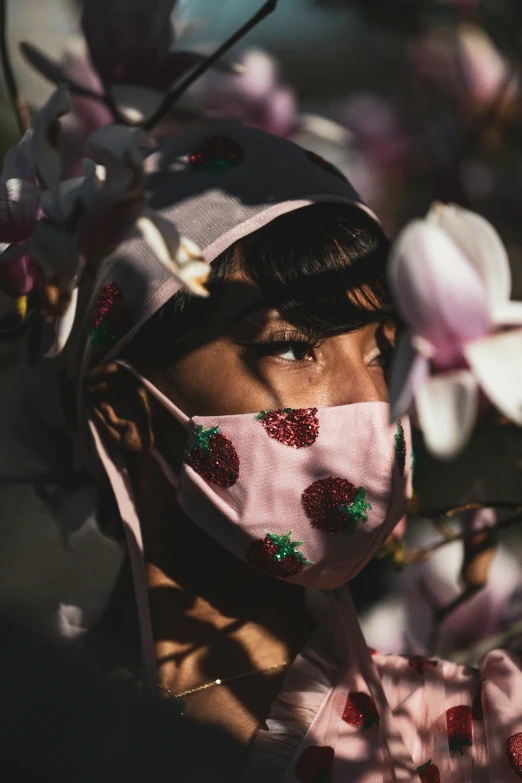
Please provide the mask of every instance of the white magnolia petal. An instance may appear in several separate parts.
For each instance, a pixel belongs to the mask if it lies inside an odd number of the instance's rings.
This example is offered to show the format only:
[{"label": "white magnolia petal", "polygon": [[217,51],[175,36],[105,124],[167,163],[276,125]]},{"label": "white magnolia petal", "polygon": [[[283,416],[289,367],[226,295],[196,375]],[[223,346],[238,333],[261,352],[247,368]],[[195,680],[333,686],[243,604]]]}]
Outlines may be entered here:
[{"label": "white magnolia petal", "polygon": [[210,265],[202,259],[199,249],[195,243],[185,238],[180,239],[175,228],[172,223],[161,216],[149,211],[136,220],[136,227],[162,264],[176,277],[181,281],[186,288],[196,295],[205,296],[209,295],[203,284],[208,278],[210,271]]},{"label": "white magnolia petal", "polygon": [[92,161],[85,159],[83,165],[85,175],[62,181],[59,185],[57,194],[44,193],[42,199],[42,207],[46,215],[57,222],[66,222],[74,212],[77,218],[88,208],[94,206],[99,199],[105,178],[105,170],[102,166],[98,166]]},{"label": "white magnolia petal", "polygon": [[476,213],[453,204],[447,204],[435,203],[428,214],[427,220],[447,232],[461,249],[480,274],[486,286],[489,304],[492,309],[499,304],[510,298],[512,281],[509,261],[506,249],[497,231],[486,219]]},{"label": "white magnolia petal", "polygon": [[115,84],[110,86],[110,92],[119,111],[129,123],[136,124],[141,123],[153,114],[159,106],[163,98],[163,92],[141,86],[124,84],[118,85]]},{"label": "white magnolia petal", "polygon": [[208,264],[202,257],[200,249],[196,243],[186,237],[182,236],[178,247],[176,258],[178,264],[183,265],[191,263],[195,261],[204,262],[208,268]]},{"label": "white magnolia petal", "polygon": [[468,443],[476,420],[478,405],[478,386],[472,374],[466,369],[433,376],[426,380],[415,392],[415,401],[419,425],[422,430],[427,448],[437,459],[450,460],[457,456]]},{"label": "white magnolia petal", "polygon": [[74,236],[62,227],[43,218],[36,225],[34,233],[30,243],[30,251],[35,260],[42,268],[47,279],[59,279],[65,285],[72,285],[78,275],[80,259],[77,243]]},{"label": "white magnolia petal", "polygon": [[[154,216],[149,212],[140,216],[136,222],[136,227],[145,241],[151,248],[160,262],[174,275],[177,271],[177,267],[168,245],[174,240],[172,234],[163,233],[161,225],[159,221],[160,216]],[[179,236],[176,231],[177,243],[179,246]],[[175,230],[171,222],[170,226]],[[173,248],[175,253],[177,248]]]},{"label": "white magnolia petal", "polygon": [[393,423],[410,411],[413,403],[415,390],[427,377],[429,373],[429,363],[427,359],[415,350],[409,333],[403,333],[400,337],[394,354],[391,369],[389,387],[390,419]]},{"label": "white magnolia petal", "polygon": [[74,323],[76,313],[78,297],[78,288],[76,287],[71,292],[71,297],[67,308],[63,316],[56,319],[55,326],[55,339],[50,349],[44,355],[45,358],[53,358],[59,355],[65,346],[71,333]]},{"label": "white magnolia petal", "polygon": [[495,307],[492,313],[492,323],[496,326],[515,326],[522,325],[522,302],[516,301],[506,301]]},{"label": "white magnolia petal", "polygon": [[466,348],[466,357],[478,382],[492,403],[507,417],[519,425],[522,425],[522,329],[509,331],[471,342]]},{"label": "white magnolia petal", "polygon": [[154,140],[142,128],[134,128],[120,124],[112,124],[98,129],[89,136],[88,145],[100,163],[106,167],[108,172],[108,177],[115,175],[129,162],[138,167],[142,165],[142,157],[139,148],[156,146]]},{"label": "white magnolia petal", "polygon": [[204,298],[209,297],[209,292],[204,286],[210,274],[210,265],[205,261],[196,261],[194,260],[179,266],[176,276],[191,293]]},{"label": "white magnolia petal", "polygon": [[62,176],[63,165],[58,143],[59,137],[59,118],[70,111],[72,107],[68,92],[63,87],[56,90],[36,116],[33,123],[33,136],[32,143],[34,159],[40,182],[44,187],[52,192],[56,192]]}]

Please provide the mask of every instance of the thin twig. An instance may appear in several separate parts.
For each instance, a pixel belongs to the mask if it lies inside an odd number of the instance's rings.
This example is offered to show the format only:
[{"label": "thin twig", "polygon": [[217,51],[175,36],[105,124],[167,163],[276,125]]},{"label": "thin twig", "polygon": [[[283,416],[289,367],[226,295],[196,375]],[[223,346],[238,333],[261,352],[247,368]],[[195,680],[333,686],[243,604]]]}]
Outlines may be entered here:
[{"label": "thin twig", "polygon": [[171,90],[167,92],[158,108],[143,125],[144,129],[150,130],[165,116],[179,98],[188,88],[194,82],[252,29],[266,17],[274,11],[277,5],[277,0],[267,0],[258,12],[229,38],[212,54],[193,69]]},{"label": "thin twig", "polygon": [[432,520],[443,517],[447,519],[452,519],[459,514],[466,511],[484,509],[496,509],[517,512],[522,511],[522,506],[518,503],[507,501],[494,501],[481,501],[471,502],[455,506],[444,507],[437,509],[420,509],[415,513],[420,517]]},{"label": "thin twig", "polygon": [[25,133],[30,126],[31,120],[27,105],[21,93],[19,92],[9,58],[7,28],[7,0],[0,0],[0,57],[7,90],[21,135]]},{"label": "thin twig", "polygon": [[[475,529],[470,531],[464,531],[455,534],[452,538],[448,539],[444,538],[429,547],[422,549],[412,549],[404,553],[403,558],[404,564],[420,564],[425,562],[434,553],[446,545],[455,541],[464,541],[473,538],[477,532]],[[522,513],[518,513],[497,523],[490,529],[498,532],[502,531],[517,523],[522,521]]]}]

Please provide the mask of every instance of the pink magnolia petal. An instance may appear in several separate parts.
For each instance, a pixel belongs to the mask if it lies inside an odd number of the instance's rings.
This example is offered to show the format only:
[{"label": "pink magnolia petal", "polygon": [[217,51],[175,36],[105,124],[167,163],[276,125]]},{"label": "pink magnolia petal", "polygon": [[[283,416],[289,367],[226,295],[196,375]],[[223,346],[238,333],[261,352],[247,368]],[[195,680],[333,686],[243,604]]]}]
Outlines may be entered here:
[{"label": "pink magnolia petal", "polygon": [[6,294],[13,297],[25,296],[32,292],[37,286],[41,276],[39,268],[34,262],[30,255],[26,253],[16,258],[9,258],[7,250],[0,258],[0,289]]},{"label": "pink magnolia petal", "polygon": [[517,424],[522,426],[522,330],[518,329],[513,331],[501,333],[470,343],[466,348],[466,357],[473,372],[482,389],[496,407],[508,418]]},{"label": "pink magnolia petal", "polygon": [[3,183],[10,179],[19,179],[37,184],[37,177],[32,147],[33,139],[33,131],[31,127],[24,135],[19,142],[10,148],[6,154],[3,163],[3,167],[0,180]]},{"label": "pink magnolia petal", "polygon": [[266,113],[263,127],[267,132],[286,137],[290,135],[296,128],[298,119],[296,95],[290,88],[281,88],[275,91],[266,108]]},{"label": "pink magnolia petal", "polygon": [[460,249],[442,229],[425,221],[414,220],[400,233],[392,250],[388,267],[389,282],[397,307],[414,333],[420,335],[434,347],[434,361],[442,367],[447,368],[460,364],[462,358],[462,346],[469,340],[484,336],[489,330],[489,313],[486,289],[477,271],[468,261]]},{"label": "pink magnolia petal", "polygon": [[445,231],[460,248],[466,257],[474,266],[479,273],[486,287],[489,304],[492,310],[509,298],[511,294],[511,274],[507,252],[498,233],[488,221],[478,214],[453,204],[444,204],[436,203],[432,207],[426,219]]},{"label": "pink magnolia petal", "polygon": [[62,57],[62,68],[67,78],[71,79],[77,84],[101,96],[104,92],[104,86],[90,59],[89,52],[84,38],[80,36],[70,36],[66,41],[65,47]]},{"label": "pink magnolia petal", "polygon": [[30,238],[39,214],[40,198],[40,190],[36,184],[18,179],[10,179],[0,184],[0,242],[20,242]]},{"label": "pink magnolia petal", "polygon": [[476,419],[478,407],[478,386],[470,371],[461,370],[432,376],[416,390],[415,399],[419,425],[422,430],[427,448],[437,458],[443,460],[451,460],[459,454],[469,441]]},{"label": "pink magnolia petal", "polygon": [[393,358],[389,388],[390,416],[392,421],[396,421],[411,410],[415,391],[426,379],[429,373],[429,363],[427,359],[416,351],[412,345],[409,333],[403,333],[400,337]]},{"label": "pink magnolia petal", "polygon": [[170,17],[176,0],[90,0],[83,5],[82,20],[82,29],[88,45],[92,61],[103,82],[110,85],[116,82],[145,85],[159,63],[168,53],[173,40],[173,30]]}]

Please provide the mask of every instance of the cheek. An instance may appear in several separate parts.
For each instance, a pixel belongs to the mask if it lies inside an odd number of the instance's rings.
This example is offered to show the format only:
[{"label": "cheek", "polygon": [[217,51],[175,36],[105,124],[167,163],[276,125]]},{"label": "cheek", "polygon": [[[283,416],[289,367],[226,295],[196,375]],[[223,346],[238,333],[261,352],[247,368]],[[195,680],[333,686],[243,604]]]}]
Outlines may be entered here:
[{"label": "cheek", "polygon": [[257,366],[250,366],[244,362],[236,345],[230,344],[214,343],[192,352],[178,363],[175,374],[176,393],[184,410],[190,415],[223,415],[256,412],[265,408],[273,407],[274,394],[270,380]]},{"label": "cheek", "polygon": [[370,373],[375,387],[381,401],[384,402],[388,402],[389,398],[389,392],[386,375],[384,371],[380,368],[370,369]]}]

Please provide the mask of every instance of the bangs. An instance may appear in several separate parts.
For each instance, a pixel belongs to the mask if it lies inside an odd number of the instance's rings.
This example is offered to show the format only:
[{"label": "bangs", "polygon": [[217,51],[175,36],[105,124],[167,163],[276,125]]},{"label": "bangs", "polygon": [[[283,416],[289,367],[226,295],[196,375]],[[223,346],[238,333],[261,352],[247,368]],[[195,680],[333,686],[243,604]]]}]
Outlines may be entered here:
[{"label": "bangs", "polygon": [[303,329],[316,330],[326,335],[353,331],[369,323],[393,321],[395,316],[386,285],[385,266],[390,244],[377,223],[362,209],[345,205],[321,203],[284,215],[235,245],[233,249],[233,266],[241,270],[262,291],[262,303],[278,310],[285,319]]},{"label": "bangs", "polygon": [[285,320],[311,335],[326,336],[354,331],[370,323],[386,323],[396,320],[386,284],[385,267],[390,244],[378,223],[363,210],[354,206],[331,203],[319,203],[285,214],[236,243],[214,260],[207,286],[211,294],[209,299],[192,296],[187,291],[179,291],[142,327],[132,342],[133,352],[142,348],[149,357],[152,345],[176,353],[173,343],[196,331],[211,317],[213,305],[232,273],[239,271],[261,290],[260,298],[235,318],[241,318],[262,307],[270,307],[279,311]]}]

